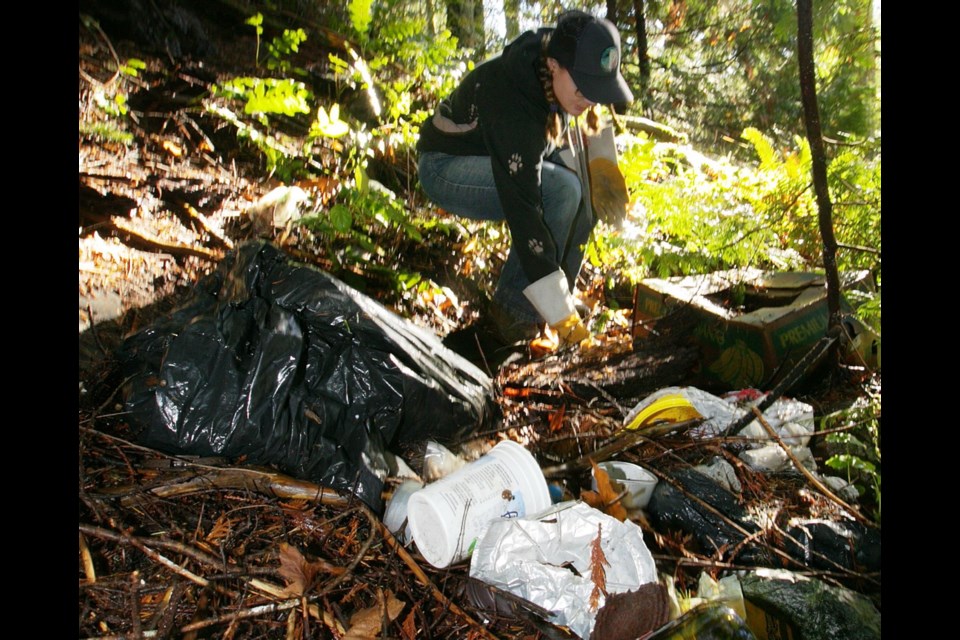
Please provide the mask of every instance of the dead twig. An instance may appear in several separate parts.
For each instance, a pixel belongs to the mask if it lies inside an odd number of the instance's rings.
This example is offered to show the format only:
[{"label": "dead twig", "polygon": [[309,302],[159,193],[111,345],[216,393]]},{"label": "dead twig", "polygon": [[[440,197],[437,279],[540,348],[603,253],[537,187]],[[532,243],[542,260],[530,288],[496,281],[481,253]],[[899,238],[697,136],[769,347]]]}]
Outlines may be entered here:
[{"label": "dead twig", "polygon": [[474,620],[458,606],[446,597],[434,584],[414,559],[399,542],[382,522],[377,522],[378,527],[385,542],[402,560],[420,582],[426,587],[442,606],[465,620],[481,636],[490,640],[498,639],[484,627]]},{"label": "dead twig", "polygon": [[820,492],[839,506],[850,513],[853,517],[862,523],[880,529],[880,525],[874,523],[864,516],[856,509],[845,502],[831,491],[802,464],[765,419],[762,413],[756,406],[752,410],[758,421],[772,439],[781,447],[798,471]]},{"label": "dead twig", "polygon": [[219,585],[214,584],[205,578],[181,567],[145,544],[139,539],[124,532],[116,532],[101,528],[88,525],[80,524],[80,530],[85,533],[110,540],[131,545],[139,550],[152,560],[173,572],[201,586],[211,588],[222,594],[232,598],[237,598],[238,594]]},{"label": "dead twig", "polygon": [[82,531],[79,534],[79,545],[84,571],[88,584],[94,584],[96,581],[96,573],[92,558],[85,538]]},{"label": "dead twig", "polygon": [[188,203],[184,203],[183,208],[191,218],[197,221],[208,234],[216,240],[219,244],[228,249],[233,249],[234,245],[232,241],[221,233],[207,218]]}]

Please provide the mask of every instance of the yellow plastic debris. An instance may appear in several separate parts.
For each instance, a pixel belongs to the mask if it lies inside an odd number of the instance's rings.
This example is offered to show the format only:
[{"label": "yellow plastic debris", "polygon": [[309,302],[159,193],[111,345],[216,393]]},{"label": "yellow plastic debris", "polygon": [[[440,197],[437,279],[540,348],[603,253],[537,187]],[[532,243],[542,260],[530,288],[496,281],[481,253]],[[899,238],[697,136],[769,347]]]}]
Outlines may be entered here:
[{"label": "yellow plastic debris", "polygon": [[704,418],[682,394],[670,394],[659,399],[638,413],[624,429],[632,431],[662,423],[674,423]]}]

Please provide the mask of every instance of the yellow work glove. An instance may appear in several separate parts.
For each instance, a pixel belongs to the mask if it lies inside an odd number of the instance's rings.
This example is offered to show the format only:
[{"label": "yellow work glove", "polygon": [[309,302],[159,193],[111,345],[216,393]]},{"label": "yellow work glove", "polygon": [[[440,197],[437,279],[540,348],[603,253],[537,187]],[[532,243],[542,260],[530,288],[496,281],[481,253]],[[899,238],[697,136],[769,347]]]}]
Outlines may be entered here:
[{"label": "yellow work glove", "polygon": [[590,332],[583,323],[578,313],[574,313],[557,323],[550,326],[557,333],[561,343],[567,345],[578,344],[592,337]]},{"label": "yellow work glove", "polygon": [[579,344],[583,348],[587,342],[593,343],[592,336],[583,323],[576,309],[576,300],[570,292],[564,272],[558,269],[526,287],[523,292],[552,330],[557,333],[561,345]]}]

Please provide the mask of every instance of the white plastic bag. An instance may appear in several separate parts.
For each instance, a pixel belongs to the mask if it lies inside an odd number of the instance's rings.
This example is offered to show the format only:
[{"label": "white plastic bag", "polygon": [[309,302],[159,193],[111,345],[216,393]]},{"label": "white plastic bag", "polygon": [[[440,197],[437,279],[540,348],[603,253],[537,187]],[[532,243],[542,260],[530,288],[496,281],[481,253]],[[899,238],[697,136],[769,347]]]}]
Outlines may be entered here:
[{"label": "white plastic bag", "polygon": [[480,540],[471,558],[470,576],[521,597],[554,613],[553,623],[567,627],[581,638],[590,638],[597,612],[604,604],[606,598],[600,593],[595,611],[590,606],[594,585],[591,577],[591,551],[593,541],[600,535],[600,546],[608,563],[605,567],[605,589],[611,594],[633,591],[643,585],[657,580],[655,562],[643,539],[642,529],[632,521],[621,522],[582,502],[570,501],[555,505],[531,517],[495,520]]}]

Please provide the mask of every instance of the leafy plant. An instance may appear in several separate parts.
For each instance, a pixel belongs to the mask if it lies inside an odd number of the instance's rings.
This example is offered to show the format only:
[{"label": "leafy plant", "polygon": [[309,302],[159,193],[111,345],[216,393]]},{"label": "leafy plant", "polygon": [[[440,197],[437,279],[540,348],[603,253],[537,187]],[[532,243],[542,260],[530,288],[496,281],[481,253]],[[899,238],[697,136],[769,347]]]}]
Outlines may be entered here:
[{"label": "leafy plant", "polygon": [[350,21],[356,33],[360,36],[365,38],[368,33],[372,16],[372,0],[350,0],[348,6]]},{"label": "leafy plant", "polygon": [[324,249],[324,255],[334,261],[334,271],[341,272],[353,265],[362,265],[367,272],[378,270],[394,283],[398,291],[411,283],[412,274],[398,273],[392,256],[384,247],[385,241],[392,233],[402,239],[418,242],[423,239],[419,229],[412,223],[404,202],[382,188],[373,186],[362,171],[358,170],[355,184],[340,191],[334,204],[324,211],[302,218],[300,223],[315,234]]},{"label": "leafy plant", "polygon": [[259,61],[260,39],[263,33],[263,16],[259,11],[256,15],[252,16],[245,21],[245,24],[255,27],[256,37],[255,66],[259,66]]},{"label": "leafy plant", "polygon": [[244,113],[257,116],[261,124],[267,125],[266,115],[281,114],[289,116],[311,112],[309,101],[313,96],[303,83],[289,79],[242,77],[235,77],[213,87],[214,95],[238,100],[244,104]]},{"label": "leafy plant", "polygon": [[299,51],[299,45],[307,40],[306,32],[301,28],[295,30],[285,29],[282,35],[275,38],[267,45],[268,58],[266,67],[271,70],[286,73],[294,72],[300,75],[305,75],[305,71],[301,69],[294,69],[286,58]]},{"label": "leafy plant", "polygon": [[880,397],[878,392],[876,396],[858,398],[850,408],[824,416],[821,421],[821,431],[845,430],[840,432],[826,434],[825,439],[835,453],[826,458],[825,465],[843,474],[847,480],[855,486],[862,499],[870,504],[873,516],[878,523],[881,521],[881,444],[880,435],[881,413]]}]

